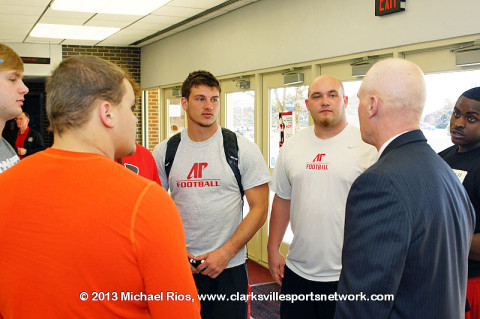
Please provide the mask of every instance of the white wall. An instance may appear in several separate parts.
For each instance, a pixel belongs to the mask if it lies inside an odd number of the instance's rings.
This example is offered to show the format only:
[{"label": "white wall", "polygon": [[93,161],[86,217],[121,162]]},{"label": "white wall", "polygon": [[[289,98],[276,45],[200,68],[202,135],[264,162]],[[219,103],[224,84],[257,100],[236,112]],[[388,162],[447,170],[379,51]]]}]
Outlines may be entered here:
[{"label": "white wall", "polygon": [[60,45],[39,44],[23,43],[4,43],[9,46],[14,50],[22,57],[35,57],[50,58],[50,64],[24,64],[24,76],[50,76],[52,71],[62,60],[62,46]]},{"label": "white wall", "polygon": [[217,76],[326,58],[368,51],[480,33],[480,0],[406,0],[407,11],[383,17],[375,17],[375,0],[261,0],[144,47],[141,54],[141,84],[143,88],[182,82],[191,71],[199,69],[207,69]]}]

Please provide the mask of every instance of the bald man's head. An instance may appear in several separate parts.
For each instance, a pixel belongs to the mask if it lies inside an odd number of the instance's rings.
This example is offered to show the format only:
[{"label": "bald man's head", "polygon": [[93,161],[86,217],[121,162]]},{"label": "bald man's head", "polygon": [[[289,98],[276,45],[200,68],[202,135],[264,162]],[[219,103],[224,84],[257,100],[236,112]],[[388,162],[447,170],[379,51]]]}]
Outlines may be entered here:
[{"label": "bald man's head", "polygon": [[307,108],[310,113],[315,126],[316,134],[320,134],[327,127],[331,134],[335,134],[343,129],[347,124],[345,109],[348,103],[348,97],[344,96],[344,89],[342,83],[335,77],[328,75],[323,75],[318,77],[310,84],[308,97],[305,101]]},{"label": "bald man's head", "polygon": [[344,96],[345,93],[344,88],[342,82],[335,77],[330,75],[321,75],[316,78],[310,83],[308,93],[309,98],[311,96],[312,90],[318,83],[327,82],[327,81],[333,83],[337,84],[339,89],[338,88],[338,93]]},{"label": "bald man's head", "polygon": [[425,103],[426,91],[423,73],[417,65],[409,61],[401,59],[387,59],[378,62],[368,71],[363,81],[361,88],[368,94],[374,94],[380,98],[385,109],[384,110],[395,116],[400,115],[407,116],[411,120],[416,119],[419,124]]},{"label": "bald man's head", "polygon": [[406,131],[419,129],[422,112],[425,103],[426,91],[423,73],[418,66],[411,62],[401,59],[387,59],[376,63],[367,73],[358,92],[359,102],[358,112],[362,137],[364,141],[377,147],[377,150],[389,138]]}]

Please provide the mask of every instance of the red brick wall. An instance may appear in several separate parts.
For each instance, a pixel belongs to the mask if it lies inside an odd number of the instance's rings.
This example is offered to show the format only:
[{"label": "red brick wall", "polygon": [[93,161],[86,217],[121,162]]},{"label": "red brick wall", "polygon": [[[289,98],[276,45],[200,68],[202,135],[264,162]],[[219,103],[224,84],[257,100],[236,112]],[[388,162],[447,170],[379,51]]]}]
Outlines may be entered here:
[{"label": "red brick wall", "polygon": [[148,114],[147,132],[148,136],[148,144],[146,147],[153,152],[153,148],[160,142],[160,117],[159,119],[160,99],[159,94],[157,89],[147,91],[147,102],[146,107]]}]

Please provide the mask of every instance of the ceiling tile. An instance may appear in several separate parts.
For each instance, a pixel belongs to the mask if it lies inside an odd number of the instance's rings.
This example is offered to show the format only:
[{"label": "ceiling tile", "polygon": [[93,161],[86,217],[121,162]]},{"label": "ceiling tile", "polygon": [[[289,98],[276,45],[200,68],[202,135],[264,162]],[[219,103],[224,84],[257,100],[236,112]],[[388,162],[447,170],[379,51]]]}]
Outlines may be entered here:
[{"label": "ceiling tile", "polygon": [[29,15],[37,16],[37,17],[42,14],[44,8],[40,6],[30,6],[10,5],[6,5],[0,4],[0,12],[3,14],[17,14],[20,12],[24,15]]},{"label": "ceiling tile", "polygon": [[35,23],[38,18],[39,17],[27,15],[7,14],[0,13],[0,21],[8,23],[14,23],[20,21],[31,24],[31,23]]},{"label": "ceiling tile", "polygon": [[122,28],[124,28],[131,24],[131,22],[114,21],[102,20],[93,20],[93,19],[84,24],[86,25],[85,26],[107,27]]},{"label": "ceiling tile", "polygon": [[103,41],[96,44],[99,46],[113,46],[126,47],[130,46],[130,44],[134,42],[126,39],[107,39]]},{"label": "ceiling tile", "polygon": [[192,8],[173,6],[168,5],[158,9],[151,13],[151,14],[156,15],[160,15],[171,16],[187,18],[198,14],[204,11],[204,9],[198,8]]},{"label": "ceiling tile", "polygon": [[[123,33],[117,34],[101,42],[105,45],[128,45],[155,33],[166,29],[187,19],[224,2],[226,0],[174,0],[145,17],[122,15],[98,14],[52,10],[49,6],[52,0],[0,0],[0,41],[19,42],[52,43],[69,43],[89,45],[100,45],[98,41],[92,44],[93,41],[50,39],[26,37],[36,22],[51,24],[81,25],[107,27],[123,28]],[[141,45],[153,42],[192,27],[230,11],[258,0],[240,0],[219,10],[183,25],[145,42]]]},{"label": "ceiling tile", "polygon": [[137,39],[146,37],[152,34],[152,32],[148,30],[144,30],[132,29],[127,29],[121,30],[111,36],[118,36],[116,37],[123,36],[132,36],[136,38]]},{"label": "ceiling tile", "polygon": [[50,2],[50,0],[0,0],[0,5],[13,5],[30,6],[34,6],[47,7]]},{"label": "ceiling tile", "polygon": [[29,36],[26,40],[26,42],[39,43],[45,43],[56,44],[60,44],[62,41],[62,39],[41,38],[37,38],[31,37]]},{"label": "ceiling tile", "polygon": [[15,36],[16,35],[1,34],[0,37],[0,42],[23,42],[24,38],[25,37]]},{"label": "ceiling tile", "polygon": [[179,17],[161,16],[157,15],[148,15],[137,22],[156,24],[168,24],[172,25],[180,22],[186,19]]},{"label": "ceiling tile", "polygon": [[156,23],[147,23],[140,21],[139,21],[130,26],[129,28],[141,30],[146,30],[153,31],[152,33],[168,28],[172,24],[164,23],[166,24]]},{"label": "ceiling tile", "polygon": [[91,20],[96,21],[96,20],[111,21],[116,21],[127,22],[131,23],[140,19],[141,19],[141,17],[137,15],[136,16],[132,15],[125,15],[105,14],[95,14],[95,16],[93,16]]},{"label": "ceiling tile", "polygon": [[62,17],[46,17],[44,16],[38,23],[49,24],[71,25],[78,25],[80,26],[84,24],[87,20],[87,19],[70,18]]},{"label": "ceiling tile", "polygon": [[26,37],[28,34],[29,30],[27,29],[22,29],[24,30],[12,28],[10,29],[3,29],[2,27],[2,31],[0,35],[3,36],[8,34],[9,35],[13,35]]},{"label": "ceiling tile", "polygon": [[128,35],[116,34],[100,42],[99,45],[113,45],[116,43],[121,43],[122,46],[127,46],[134,42],[138,40],[138,37],[133,35]]},{"label": "ceiling tile", "polygon": [[127,39],[132,40],[132,43],[137,37],[134,35],[130,34],[126,34],[125,31],[120,31],[115,34],[109,37],[108,39]]},{"label": "ceiling tile", "polygon": [[121,29],[126,27],[132,23],[127,22],[113,21],[98,21],[92,22],[94,21],[90,21],[84,24],[85,26],[104,27],[120,28]]},{"label": "ceiling tile", "polygon": [[44,17],[67,18],[80,19],[89,19],[96,14],[81,12],[77,12],[63,11],[53,10],[50,8],[45,12]]},{"label": "ceiling tile", "polygon": [[28,31],[26,32],[30,31],[31,28],[33,28],[34,23],[23,23],[18,21],[16,22],[11,22],[0,20],[0,30],[2,30],[2,32],[0,34],[7,30],[11,30]]},{"label": "ceiling tile", "polygon": [[196,0],[173,0],[167,5],[183,7],[196,8],[208,9],[218,5],[226,1],[224,0],[204,0],[200,1]]}]

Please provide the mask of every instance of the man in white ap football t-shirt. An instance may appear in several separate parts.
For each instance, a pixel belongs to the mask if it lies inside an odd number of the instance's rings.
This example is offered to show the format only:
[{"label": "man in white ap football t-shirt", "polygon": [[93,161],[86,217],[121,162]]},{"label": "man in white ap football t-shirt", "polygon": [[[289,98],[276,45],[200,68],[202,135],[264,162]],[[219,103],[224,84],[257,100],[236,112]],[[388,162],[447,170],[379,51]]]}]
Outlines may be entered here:
[{"label": "man in white ap football t-shirt", "polygon": [[[281,294],[303,295],[305,301],[289,302],[281,302],[281,318],[333,318],[335,311],[335,301],[317,301],[313,298],[308,299],[304,296],[315,294],[335,294],[340,274],[346,200],[352,183],[361,173],[373,163],[377,150],[362,141],[359,129],[347,123],[345,112],[348,102],[348,97],[344,95],[344,88],[339,80],[329,75],[317,77],[310,85],[306,105],[313,119],[314,125],[303,130],[286,140],[280,151],[273,175],[272,189],[276,194],[273,201],[271,214],[268,247],[269,268],[275,280],[282,285]],[[289,221],[294,235],[286,261],[280,253],[279,248]]]},{"label": "man in white ap football t-shirt", "polygon": [[[187,116],[188,128],[181,131],[181,139],[168,178],[165,169],[166,140],[156,146],[153,152],[163,188],[169,190],[179,210],[184,227],[189,258],[200,262],[191,268],[199,294],[222,294],[228,296],[238,294],[245,296],[248,292],[248,282],[245,263],[246,257],[245,245],[264,223],[267,215],[270,174],[258,147],[242,136],[236,135],[238,146],[238,166],[243,187],[250,209],[246,217],[242,220],[242,199],[237,181],[231,167],[227,163],[223,145],[222,129],[218,124],[220,86],[218,80],[210,73],[206,71],[191,72],[183,84],[181,102]],[[247,304],[244,299],[237,302],[229,301],[201,301],[201,314],[203,318],[247,318]]]}]

